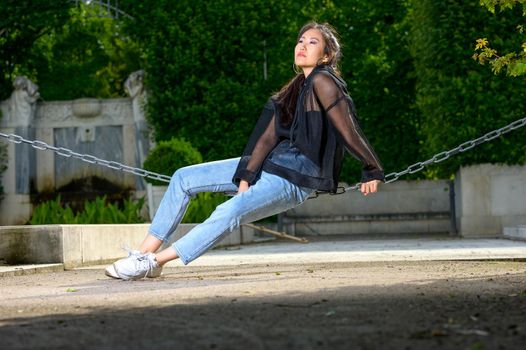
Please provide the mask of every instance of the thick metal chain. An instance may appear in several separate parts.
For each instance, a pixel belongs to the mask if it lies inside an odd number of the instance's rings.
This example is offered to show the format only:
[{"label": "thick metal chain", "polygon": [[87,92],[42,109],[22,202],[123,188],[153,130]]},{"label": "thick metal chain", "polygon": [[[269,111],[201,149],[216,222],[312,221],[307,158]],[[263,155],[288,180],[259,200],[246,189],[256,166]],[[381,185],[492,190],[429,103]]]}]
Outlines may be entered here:
[{"label": "thick metal chain", "polygon": [[[88,154],[83,154],[77,153],[67,148],[51,146],[44,142],[37,140],[33,141],[14,134],[6,134],[0,132],[0,136],[15,144],[25,143],[39,150],[50,150],[61,156],[69,158],[75,158],[91,164],[96,164],[113,169],[131,173],[135,175],[168,183],[170,182],[171,177],[142,169],[129,166],[113,161],[104,160]],[[431,158],[425,161],[415,163],[411,165],[404,170],[399,172],[394,172],[385,176],[385,183],[389,183],[398,180],[401,176],[418,172],[424,169],[429,164],[441,162],[458,153],[465,152],[483,143],[493,140],[510,131],[523,127],[526,123],[526,117],[517,120],[499,129],[494,130],[474,140],[467,141],[448,151],[444,151],[436,154]],[[340,186],[335,194],[340,194],[347,191],[360,190],[361,182],[346,188]],[[316,192],[315,197],[322,193]]]},{"label": "thick metal chain", "polygon": [[[390,173],[385,176],[385,183],[393,182],[397,180],[402,176],[408,174],[412,174],[423,170],[425,166],[434,163],[439,163],[458,153],[465,152],[481,144],[492,140],[499,137],[504,134],[516,129],[523,127],[526,123],[526,116],[525,118],[519,119],[501,128],[492,131],[474,140],[467,141],[448,151],[444,151],[436,154],[431,158],[425,161],[415,163],[411,165],[404,170],[403,171]],[[362,183],[358,183],[353,186],[345,188],[340,187],[336,194],[343,193],[347,191],[358,190]]]},{"label": "thick metal chain", "polygon": [[22,143],[30,145],[34,148],[40,150],[50,150],[63,157],[80,159],[82,161],[92,164],[97,164],[112,169],[131,173],[143,177],[169,183],[171,178],[171,177],[142,169],[129,166],[113,161],[104,160],[88,154],[81,154],[66,148],[52,146],[44,142],[36,140],[34,141],[28,140],[18,135],[12,134],[6,134],[0,132],[0,136],[15,144],[20,144]]}]

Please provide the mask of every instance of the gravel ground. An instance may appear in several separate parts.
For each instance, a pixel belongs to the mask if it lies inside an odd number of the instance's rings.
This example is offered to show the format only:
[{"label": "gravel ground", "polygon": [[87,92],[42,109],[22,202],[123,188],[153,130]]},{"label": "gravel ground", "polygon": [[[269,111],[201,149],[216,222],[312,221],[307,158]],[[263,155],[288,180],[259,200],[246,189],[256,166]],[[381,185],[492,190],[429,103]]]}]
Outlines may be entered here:
[{"label": "gravel ground", "polygon": [[0,278],[0,346],[4,349],[64,349],[69,348],[131,349],[333,349],[524,349],[526,342],[526,261],[428,261],[424,262],[364,262],[328,264],[246,264],[238,266],[191,266],[166,268],[162,278],[128,282],[109,279],[103,275],[103,266],[55,273]]}]

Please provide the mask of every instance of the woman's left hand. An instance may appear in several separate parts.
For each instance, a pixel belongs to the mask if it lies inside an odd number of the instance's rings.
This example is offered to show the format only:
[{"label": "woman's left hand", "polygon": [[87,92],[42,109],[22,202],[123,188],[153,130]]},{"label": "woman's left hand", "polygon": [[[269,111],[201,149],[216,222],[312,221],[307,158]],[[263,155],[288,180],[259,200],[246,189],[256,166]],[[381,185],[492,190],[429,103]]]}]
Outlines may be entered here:
[{"label": "woman's left hand", "polygon": [[373,193],[377,192],[378,184],[382,181],[378,180],[374,180],[364,183],[362,183],[361,186],[360,190],[363,194],[364,195],[368,195],[369,193]]}]

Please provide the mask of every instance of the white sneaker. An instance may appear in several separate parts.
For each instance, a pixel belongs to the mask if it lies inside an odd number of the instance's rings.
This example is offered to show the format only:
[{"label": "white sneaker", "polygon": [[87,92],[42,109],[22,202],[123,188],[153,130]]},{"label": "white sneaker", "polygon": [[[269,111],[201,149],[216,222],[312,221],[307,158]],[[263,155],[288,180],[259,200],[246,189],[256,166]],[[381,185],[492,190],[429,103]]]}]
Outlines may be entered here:
[{"label": "white sneaker", "polygon": [[145,278],[143,277],[155,278],[160,276],[162,272],[162,266],[158,265],[155,259],[155,255],[151,253],[142,254],[138,251],[127,250],[128,252],[128,257],[119,260],[105,269],[105,274],[109,277],[126,280]]}]

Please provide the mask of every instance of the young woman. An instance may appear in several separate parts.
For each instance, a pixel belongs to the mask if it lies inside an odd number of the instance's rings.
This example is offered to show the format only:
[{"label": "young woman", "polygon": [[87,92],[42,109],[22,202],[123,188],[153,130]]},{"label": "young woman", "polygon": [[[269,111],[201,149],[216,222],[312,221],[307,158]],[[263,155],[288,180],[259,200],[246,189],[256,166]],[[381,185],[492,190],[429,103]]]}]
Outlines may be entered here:
[{"label": "young woman", "polygon": [[[327,24],[309,23],[300,30],[294,52],[294,64],[299,73],[273,97],[267,102],[244,151],[242,157],[184,167],[175,172],[153,220],[148,234],[138,250],[130,252],[128,257],[120,260],[107,267],[106,274],[112,278],[131,279],[159,276],[163,265],[172,260],[179,258],[184,264],[188,264],[211,248],[226,235],[242,224],[258,220],[292,208],[300,204],[315,190],[334,192],[337,188],[344,148],[363,164],[361,191],[364,195],[376,192],[378,183],[384,179],[383,169],[376,155],[359,128],[353,103],[346,90],[346,84],[339,76],[337,66],[341,53],[335,31]],[[182,219],[191,197],[197,193],[206,192],[238,192],[235,196],[217,207],[208,219],[194,228],[170,247],[155,253],[174,231]]]}]

